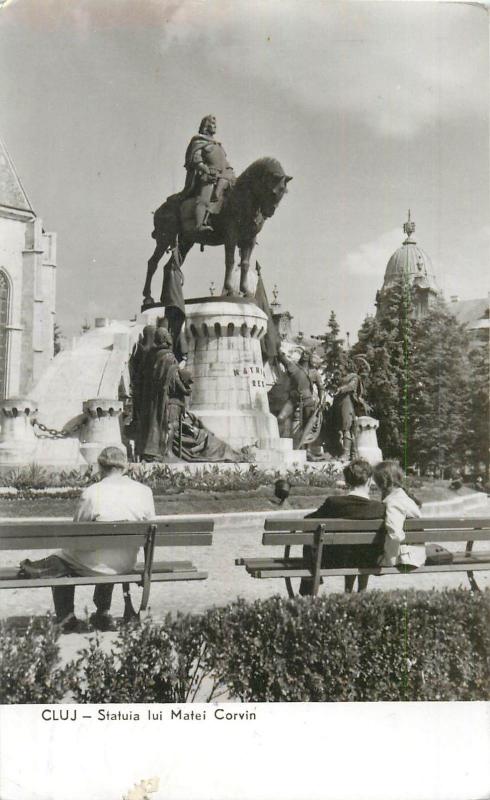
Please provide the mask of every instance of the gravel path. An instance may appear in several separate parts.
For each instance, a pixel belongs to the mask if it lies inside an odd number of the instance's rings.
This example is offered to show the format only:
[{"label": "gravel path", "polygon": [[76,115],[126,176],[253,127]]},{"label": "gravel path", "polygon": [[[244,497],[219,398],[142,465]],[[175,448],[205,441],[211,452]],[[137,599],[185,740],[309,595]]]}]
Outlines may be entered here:
[{"label": "gravel path", "polygon": [[[267,597],[277,593],[286,596],[285,582],[279,579],[261,580],[251,578],[242,567],[235,567],[235,558],[283,554],[281,548],[261,546],[264,517],[273,515],[269,512],[260,512],[213,515],[215,522],[215,530],[212,547],[185,548],[185,555],[182,548],[157,548],[155,555],[156,560],[191,559],[199,569],[205,570],[210,574],[206,581],[179,582],[154,584],[151,591],[150,601],[151,613],[157,619],[161,619],[167,612],[201,612],[210,606],[226,604],[239,596],[251,600]],[[392,575],[370,579],[369,588],[386,590],[411,587],[422,589],[468,586],[466,576],[462,573],[443,573],[439,575],[430,574],[418,575]],[[17,589],[3,592],[0,618],[43,614],[52,609],[51,593],[49,589]],[[82,615],[85,607],[91,612],[91,587],[76,587],[76,612]],[[114,592],[113,611],[116,616],[123,615],[122,589],[116,585]],[[334,578],[325,583],[321,592],[339,592],[343,590],[343,578]],[[5,553],[0,563],[5,566],[18,563],[19,555],[15,553]],[[487,508],[479,509],[467,516],[477,516],[490,513],[490,501],[487,500]],[[490,585],[490,575],[486,573],[477,579],[482,587]],[[133,587],[134,606],[139,601],[140,589]],[[41,551],[22,555],[33,558],[41,558]],[[280,516],[296,516],[299,512],[294,511],[282,512]],[[302,552],[300,547],[291,549],[293,554]]]}]

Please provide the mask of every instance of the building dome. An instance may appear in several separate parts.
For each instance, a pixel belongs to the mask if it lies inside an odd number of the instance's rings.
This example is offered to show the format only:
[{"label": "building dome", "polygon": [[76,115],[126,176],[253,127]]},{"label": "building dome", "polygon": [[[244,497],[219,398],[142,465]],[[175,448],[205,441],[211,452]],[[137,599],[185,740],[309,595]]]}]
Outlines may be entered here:
[{"label": "building dome", "polygon": [[434,291],[438,293],[438,289],[431,260],[429,256],[418,245],[413,235],[415,231],[415,224],[411,219],[409,210],[408,220],[403,227],[403,231],[407,235],[401,246],[392,255],[387,264],[384,279],[383,289],[385,289],[403,277],[410,282],[411,286]]}]

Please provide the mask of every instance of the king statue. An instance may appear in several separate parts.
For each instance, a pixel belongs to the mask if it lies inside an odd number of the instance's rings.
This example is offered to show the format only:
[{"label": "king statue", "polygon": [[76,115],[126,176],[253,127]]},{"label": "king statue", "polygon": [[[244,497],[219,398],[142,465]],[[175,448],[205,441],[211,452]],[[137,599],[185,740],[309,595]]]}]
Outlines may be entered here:
[{"label": "king statue", "polygon": [[187,173],[183,194],[183,198],[196,197],[195,214],[195,224],[197,232],[211,231],[212,227],[208,224],[208,218],[212,208],[214,213],[219,213],[224,193],[235,181],[235,175],[221,143],[214,139],[216,131],[216,118],[212,115],[208,115],[202,119],[198,134],[193,136],[187,148],[185,158],[185,166]]}]

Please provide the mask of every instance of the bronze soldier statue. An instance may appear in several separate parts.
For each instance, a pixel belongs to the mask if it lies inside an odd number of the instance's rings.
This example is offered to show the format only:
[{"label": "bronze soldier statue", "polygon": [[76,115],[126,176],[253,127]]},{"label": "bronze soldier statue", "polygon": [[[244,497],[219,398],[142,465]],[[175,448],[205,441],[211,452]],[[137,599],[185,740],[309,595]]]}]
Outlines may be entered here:
[{"label": "bronze soldier statue", "polygon": [[355,423],[357,415],[367,414],[372,410],[364,398],[364,379],[368,376],[370,369],[368,362],[361,356],[354,356],[353,360],[358,371],[348,374],[334,396],[331,412],[332,422],[338,438],[337,443],[340,447],[341,453],[341,460],[347,462],[356,457]]},{"label": "bronze soldier statue", "polygon": [[289,394],[288,398],[280,410],[278,416],[279,433],[283,437],[291,437],[293,433],[293,420],[295,412],[299,406],[300,420],[300,430],[295,439],[299,441],[305,426],[323,400],[324,391],[323,380],[318,370],[320,363],[319,357],[304,351],[297,364],[287,358],[282,351],[278,351],[278,359],[283,365],[291,381]]},{"label": "bronze soldier statue", "polygon": [[212,115],[208,115],[202,119],[198,134],[193,136],[187,148],[185,158],[185,166],[187,173],[183,197],[196,197],[195,216],[196,232],[212,231],[211,226],[207,224],[212,202],[217,214],[220,209],[224,192],[235,182],[235,175],[221,143],[214,139],[216,131],[216,118]]}]

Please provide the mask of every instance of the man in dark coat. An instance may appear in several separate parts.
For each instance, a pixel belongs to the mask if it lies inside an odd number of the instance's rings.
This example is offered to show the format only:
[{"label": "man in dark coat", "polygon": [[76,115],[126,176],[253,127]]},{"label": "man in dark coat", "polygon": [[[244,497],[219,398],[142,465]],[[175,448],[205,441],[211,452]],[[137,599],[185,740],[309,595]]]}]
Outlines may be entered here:
[{"label": "man in dark coat", "polygon": [[[323,504],[315,511],[304,517],[308,519],[325,519],[334,518],[359,520],[374,519],[384,519],[385,507],[381,501],[371,499],[370,494],[373,472],[371,465],[365,459],[356,459],[344,468],[344,476],[348,493],[344,495],[327,497]],[[384,534],[380,530],[380,535],[374,544],[364,545],[352,545],[338,544],[324,546],[322,554],[322,568],[351,567],[375,567],[383,551]],[[313,579],[302,578],[299,592],[302,596],[312,594]],[[358,590],[363,592],[367,587],[369,575],[360,575],[358,579]],[[352,592],[356,576],[345,576],[345,591]],[[313,547],[305,546],[303,550],[304,558],[313,563]],[[341,541],[341,533],[337,538]]]}]

